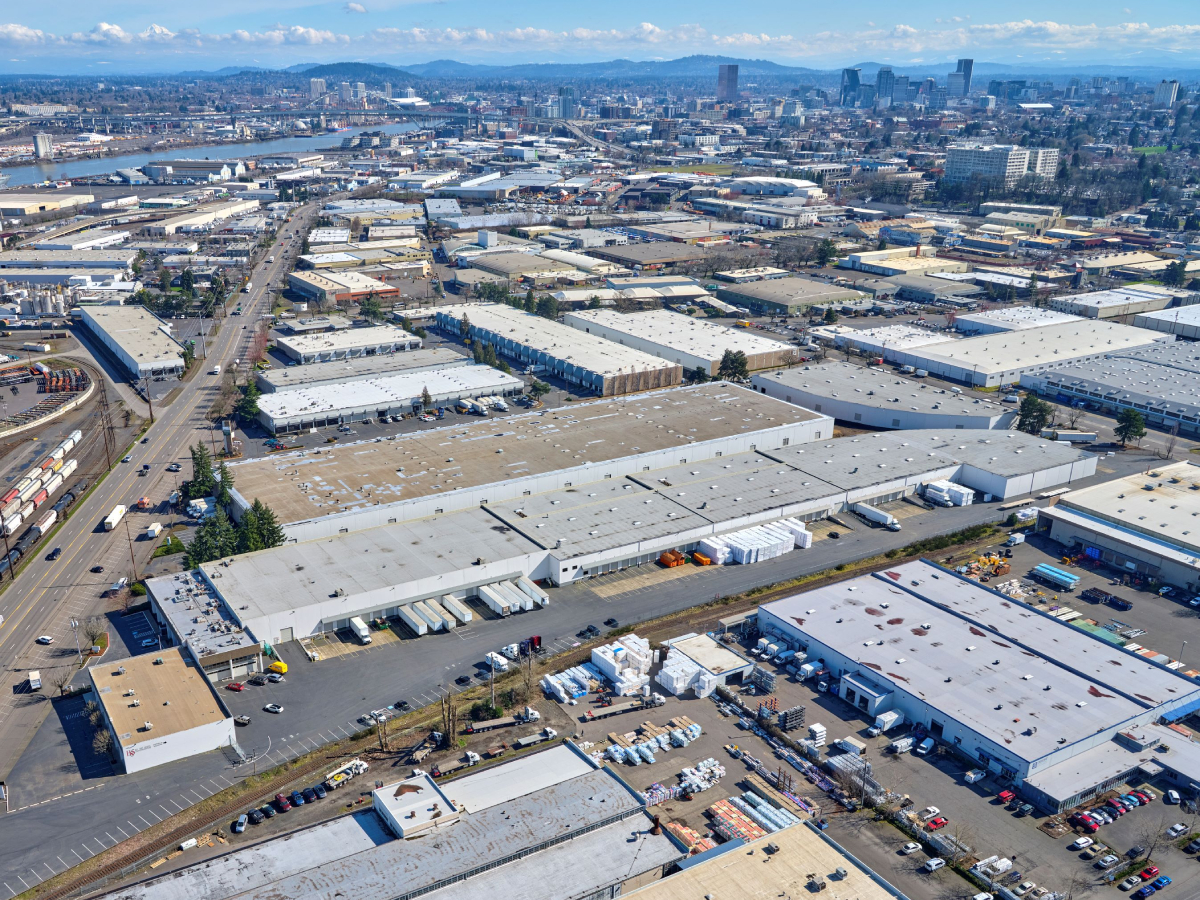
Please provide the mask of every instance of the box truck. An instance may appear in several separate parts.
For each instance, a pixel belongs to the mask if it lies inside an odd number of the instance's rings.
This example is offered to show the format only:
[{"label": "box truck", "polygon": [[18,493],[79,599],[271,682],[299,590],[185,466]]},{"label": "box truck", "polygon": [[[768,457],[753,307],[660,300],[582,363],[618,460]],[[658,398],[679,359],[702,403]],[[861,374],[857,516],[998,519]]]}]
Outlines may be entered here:
[{"label": "box truck", "polygon": [[110,531],[114,530],[126,513],[126,507],[123,505],[116,505],[104,521],[104,527],[105,531]]},{"label": "box truck", "polygon": [[34,670],[28,673],[28,678],[31,692],[32,691],[40,690],[42,686],[40,675],[40,671]]},{"label": "box truck", "polygon": [[868,730],[868,735],[873,736],[877,736],[903,723],[905,719],[901,713],[894,711],[888,711],[877,716],[874,724]]},{"label": "box truck", "polygon": [[900,531],[902,527],[899,521],[891,514],[865,503],[855,503],[852,507],[853,511],[871,524],[885,527],[892,531]]},{"label": "box truck", "polygon": [[367,625],[360,617],[355,616],[349,619],[350,628],[362,644],[368,644],[372,642],[372,638]]}]

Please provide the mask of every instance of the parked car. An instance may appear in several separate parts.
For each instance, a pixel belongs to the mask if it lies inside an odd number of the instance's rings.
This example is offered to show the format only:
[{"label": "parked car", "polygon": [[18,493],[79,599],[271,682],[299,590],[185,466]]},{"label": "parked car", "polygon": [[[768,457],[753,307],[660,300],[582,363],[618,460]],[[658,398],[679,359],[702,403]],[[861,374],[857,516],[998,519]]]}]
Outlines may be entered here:
[{"label": "parked car", "polygon": [[274,818],[277,813],[275,807],[268,803],[261,807],[259,811],[262,813],[265,818],[269,819]]},{"label": "parked car", "polygon": [[1179,804],[1181,799],[1179,793],[1174,790],[1168,790],[1164,796],[1164,802],[1171,804]]},{"label": "parked car", "polygon": [[918,843],[914,842],[907,842],[902,847],[900,851],[901,855],[910,855],[920,850],[922,846]]},{"label": "parked car", "polygon": [[1182,835],[1187,831],[1188,827],[1185,823],[1178,823],[1168,828],[1166,833],[1168,837],[1173,839]]},{"label": "parked car", "polygon": [[261,824],[264,820],[265,816],[258,808],[251,808],[246,814],[251,824],[256,825]]},{"label": "parked car", "polygon": [[90,572],[95,573],[103,573],[105,568],[101,565],[98,565],[91,567]]},{"label": "parked car", "polygon": [[312,789],[315,793],[318,799],[325,799],[327,795],[327,792],[323,784],[317,783],[319,784],[314,785]]},{"label": "parked car", "polygon": [[1006,804],[1016,799],[1016,794],[1010,790],[1005,790],[998,794],[997,798],[1002,804]]},{"label": "parked car", "polygon": [[940,811],[936,806],[928,806],[919,813],[920,819],[927,821],[939,815]]},{"label": "parked car", "polygon": [[1140,876],[1136,875],[1133,875],[1128,877],[1119,884],[1120,891],[1129,891],[1134,887],[1142,883]]},{"label": "parked car", "polygon": [[316,802],[317,798],[316,792],[310,787],[304,789],[301,793],[305,801],[309,803]]},{"label": "parked car", "polygon": [[1144,900],[1158,891],[1152,884],[1148,884],[1131,894],[1137,900]]},{"label": "parked car", "polygon": [[227,689],[236,692],[241,692],[245,690],[245,684],[240,682],[231,682],[225,686]]},{"label": "parked car", "polygon": [[251,722],[251,717],[247,715],[240,715],[235,718],[235,725],[242,726],[248,726]]},{"label": "parked car", "polygon": [[1013,894],[1020,897],[1024,896],[1033,890],[1037,885],[1031,881],[1024,881],[1012,890]]},{"label": "parked car", "polygon": [[455,683],[460,686],[464,686],[470,684],[470,676],[464,675],[455,678]]},{"label": "parked car", "polygon": [[245,814],[241,814],[233,824],[232,829],[233,833],[243,833],[247,827],[248,821],[248,816]]},{"label": "parked car", "polygon": [[281,705],[273,703],[268,703],[263,707],[264,711],[276,714],[282,713],[283,709]]},{"label": "parked car", "polygon": [[934,857],[927,860],[926,861],[922,868],[928,872],[934,872],[944,867],[946,863],[943,859]]},{"label": "parked car", "polygon": [[1120,862],[1120,858],[1113,854],[1107,854],[1095,862],[1094,866],[1099,869],[1108,869]]},{"label": "parked car", "polygon": [[929,831],[935,831],[945,827],[948,823],[948,819],[944,817],[938,816],[928,822],[926,827],[927,827]]},{"label": "parked car", "polygon": [[266,675],[266,680],[272,683],[280,683],[284,681],[285,677],[279,673],[273,672]]},{"label": "parked car", "polygon": [[1159,876],[1152,884],[1157,890],[1161,890],[1172,883],[1172,879],[1167,876]]},{"label": "parked car", "polygon": [[182,467],[179,463],[173,463],[168,465],[166,469],[169,472],[176,473],[181,471]]},{"label": "parked car", "polygon": [[1016,817],[1023,817],[1031,815],[1034,811],[1034,807],[1030,804],[1024,804],[1019,807],[1016,813]]},{"label": "parked car", "polygon": [[1200,851],[1200,838],[1197,838],[1189,843],[1183,848],[1185,853],[1192,853]]},{"label": "parked car", "polygon": [[619,621],[615,618],[610,618],[605,620],[604,624],[609,628],[614,629],[619,627]]},{"label": "parked car", "polygon": [[291,809],[291,804],[287,797],[281,793],[277,793],[274,798],[276,806],[279,812],[285,812]]},{"label": "parked car", "polygon": [[1069,850],[1081,850],[1088,847],[1094,843],[1093,839],[1089,837],[1079,837],[1069,846]]},{"label": "parked car", "polygon": [[1094,843],[1085,849],[1082,855],[1082,859],[1089,860],[1110,853],[1110,848],[1100,843]]},{"label": "parked car", "polygon": [[1148,881],[1156,877],[1161,873],[1157,866],[1151,865],[1145,868],[1140,874],[1143,881]]}]

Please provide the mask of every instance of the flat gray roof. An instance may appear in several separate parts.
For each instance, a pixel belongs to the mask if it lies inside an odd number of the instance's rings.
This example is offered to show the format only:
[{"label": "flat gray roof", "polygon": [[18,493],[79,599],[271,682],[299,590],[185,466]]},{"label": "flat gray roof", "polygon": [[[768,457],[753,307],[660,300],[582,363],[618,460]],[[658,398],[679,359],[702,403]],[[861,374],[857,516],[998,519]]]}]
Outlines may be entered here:
[{"label": "flat gray roof", "polygon": [[469,358],[443,346],[408,351],[402,354],[362,357],[329,362],[270,369],[257,375],[259,385],[275,392],[297,387],[337,383],[392,374],[467,365],[473,361]]},{"label": "flat gray roof", "polygon": [[718,292],[724,300],[730,296],[741,297],[751,301],[759,300],[772,303],[796,305],[806,305],[858,298],[864,296],[860,290],[800,276],[758,281],[741,284],[722,284]]},{"label": "flat gray roof", "polygon": [[747,329],[735,329],[728,326],[663,309],[625,314],[614,310],[595,309],[569,313],[563,318],[566,323],[579,330],[586,330],[590,325],[629,337],[654,343],[662,349],[661,355],[665,357],[673,350],[712,360],[719,360],[726,351],[742,351],[750,358],[762,354],[778,354],[791,349],[788,344],[758,335]]},{"label": "flat gray roof", "polygon": [[102,306],[81,306],[81,314],[83,319],[105,335],[139,365],[183,366],[183,347],[163,330],[166,324],[152,313],[139,306]]},{"label": "flat gray roof", "polygon": [[1000,404],[989,400],[970,397],[933,386],[928,382],[901,377],[886,369],[870,368],[848,363],[833,362],[760,373],[755,377],[784,387],[864,406],[900,412],[934,413],[947,416],[996,417],[1008,411]]},{"label": "flat gray roof", "polygon": [[[399,584],[460,572],[471,567],[479,556],[492,561],[516,558],[541,549],[482,510],[475,508],[406,522],[391,524],[232,557],[230,561],[203,564],[200,568],[243,622],[265,615],[327,603],[340,610],[341,604],[332,599],[339,589],[352,596],[390,589]],[[397,605],[380,600],[380,607]]]},{"label": "flat gray roof", "polygon": [[1200,415],[1200,344],[1187,341],[1154,344],[1148,347],[1112,354],[1099,359],[1040,373],[1031,377],[1046,381],[1051,387],[1062,386],[1111,403],[1143,408],[1147,411],[1190,417],[1194,426]]},{"label": "flat gray roof", "polygon": [[217,595],[202,579],[193,577],[190,571],[177,574],[150,578],[145,583],[148,591],[153,596],[175,632],[203,666],[206,657],[238,649],[258,648],[259,642],[244,630]]},{"label": "flat gray roof", "polygon": [[1169,704],[1173,707],[1200,704],[1200,685],[1091,636],[1029,606],[926,562],[915,562],[766,604],[762,610],[859,663],[867,680],[908,693],[1001,745],[1020,758],[1032,761],[1058,750],[1062,739],[1071,744]]}]

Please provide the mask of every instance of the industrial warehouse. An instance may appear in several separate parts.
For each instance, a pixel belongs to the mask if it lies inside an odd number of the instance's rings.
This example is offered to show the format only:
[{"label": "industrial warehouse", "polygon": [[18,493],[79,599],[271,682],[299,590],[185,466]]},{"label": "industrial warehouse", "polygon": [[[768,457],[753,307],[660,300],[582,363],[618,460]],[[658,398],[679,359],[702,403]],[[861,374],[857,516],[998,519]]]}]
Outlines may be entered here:
[{"label": "industrial warehouse", "polygon": [[744,329],[739,330],[666,310],[657,310],[626,314],[608,310],[584,310],[564,315],[564,322],[574,328],[679,364],[689,371],[702,370],[711,377],[717,375],[723,355],[727,352],[739,352],[745,355],[748,369],[755,370],[781,366],[798,357],[796,349],[781,342],[758,336]]},{"label": "industrial warehouse", "polygon": [[802,315],[815,305],[860,300],[867,296],[861,291],[805,277],[795,276],[784,278],[756,281],[744,284],[721,285],[717,291],[717,298],[738,307],[770,315]]},{"label": "industrial warehouse", "polygon": [[682,380],[682,366],[630,347],[626,347],[548,319],[500,304],[473,304],[436,308],[436,322],[439,328],[454,336],[460,335],[491,344],[498,353],[527,365],[540,366],[571,384],[580,386],[605,397],[678,385]]},{"label": "industrial warehouse", "polygon": [[136,306],[81,306],[79,310],[80,319],[85,327],[119,362],[132,380],[147,378],[181,377],[184,371],[183,347],[170,335],[170,326],[146,309]]},{"label": "industrial warehouse", "polygon": [[278,349],[292,359],[301,364],[332,361],[357,357],[398,353],[418,349],[423,346],[421,339],[397,326],[386,325],[307,334],[296,334],[277,337],[275,342]]},{"label": "industrial warehouse", "polygon": [[830,416],[837,420],[866,427],[886,429],[1007,429],[1016,416],[1015,411],[990,400],[968,397],[884,370],[845,363],[828,363],[753,375],[751,385],[762,393]]},{"label": "industrial warehouse", "polygon": [[1196,303],[1200,298],[1195,292],[1149,284],[1137,284],[1110,290],[1064,296],[1050,299],[1049,303],[1052,310],[1083,317],[1096,319],[1124,317],[1162,310],[1178,301],[1184,305]]},{"label": "industrial warehouse", "polygon": [[1016,306],[975,313],[957,314],[954,319],[954,329],[965,335],[980,335],[1001,332],[1018,331],[1045,326],[1079,321],[1082,317],[1052,310],[1028,306]]},{"label": "industrial warehouse", "polygon": [[1190,462],[1167,463],[1142,474],[1118,479],[1063,495],[1057,504],[1039,511],[1039,526],[1067,548],[1080,548],[1085,555],[1102,561],[1118,570],[1142,575],[1184,588],[1190,594],[1200,592],[1200,533],[1195,522],[1200,515],[1200,468]]},{"label": "industrial warehouse", "polygon": [[256,375],[257,387],[264,393],[356,382],[363,379],[453,368],[471,365],[473,360],[449,349],[440,347],[418,349],[394,355],[355,357],[330,362],[261,370]]},{"label": "industrial warehouse", "polygon": [[425,397],[435,406],[465,398],[511,396],[523,392],[524,384],[521,380],[489,366],[472,364],[450,368],[382,375],[340,383],[305,386],[298,385],[260,397],[258,420],[270,432],[275,434],[305,430],[316,427],[408,415],[423,409]]},{"label": "industrial warehouse", "polygon": [[1175,336],[1093,319],[1082,319],[1077,321],[935,343],[901,349],[884,342],[879,351],[886,361],[926,370],[929,374],[977,387],[992,387],[1017,383],[1024,376],[1051,370],[1164,341],[1173,341]]},{"label": "industrial warehouse", "polygon": [[1182,718],[1200,707],[1200,686],[1171,669],[1068,625],[1048,613],[929,562],[916,562],[766,604],[758,610],[758,627],[827,667],[838,695],[869,718],[891,710],[1008,782],[1037,805],[1056,811],[1088,797],[1114,774],[1094,769],[1084,790],[1070,764],[1093,751],[1105,752],[1141,729]]},{"label": "industrial warehouse", "polygon": [[1171,341],[1123,352],[1114,352],[1089,361],[1081,361],[1048,371],[1022,375],[1020,386],[1057,402],[1068,404],[1086,404],[1115,415],[1124,409],[1136,409],[1150,426],[1168,429],[1176,428],[1184,435],[1200,435],[1200,345],[1187,341]]},{"label": "industrial warehouse", "polygon": [[[701,541],[781,520],[818,521],[856,504],[877,505],[910,496],[932,481],[952,480],[987,498],[1005,498],[1067,484],[1095,474],[1096,458],[1067,446],[1018,433],[906,432],[828,440],[830,419],[798,409],[785,421],[786,404],[725,384],[711,384],[622,401],[597,401],[553,414],[511,417],[500,435],[494,425],[456,426],[393,440],[344,446],[330,452],[301,452],[236,466],[235,505],[244,509],[255,496],[268,497],[294,543],[202,566],[198,572],[235,621],[255,638],[273,644],[346,628],[351,617],[389,618],[427,598],[474,599],[483,587],[528,579],[564,584],[656,560],[667,550],[693,550]],[[673,432],[675,421],[705,422],[694,413],[697,403],[723,406],[693,443]],[[589,449],[612,444],[605,457],[579,461]],[[742,432],[742,423],[763,416],[759,429]]]},{"label": "industrial warehouse", "polygon": [[602,768],[568,742],[440,785],[422,774],[374,788],[371,808],[314,825],[103,895],[114,900],[225,900],[276,897],[344,896],[367,900],[422,896],[443,900],[488,896],[520,897],[524,900],[554,900],[563,896],[562,875],[569,870],[573,897],[615,897],[662,879],[671,865],[685,858],[686,850],[664,831],[655,828],[638,794],[607,768]]}]

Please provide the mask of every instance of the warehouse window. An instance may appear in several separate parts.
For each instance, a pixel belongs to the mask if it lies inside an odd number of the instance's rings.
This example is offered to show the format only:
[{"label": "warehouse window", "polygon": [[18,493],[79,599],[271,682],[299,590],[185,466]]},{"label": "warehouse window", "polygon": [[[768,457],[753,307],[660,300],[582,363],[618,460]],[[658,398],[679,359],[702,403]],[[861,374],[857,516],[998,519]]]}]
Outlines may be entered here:
[{"label": "warehouse window", "polygon": [[854,420],[858,422],[861,422],[862,417],[861,413],[855,413],[854,416]]},{"label": "warehouse window", "polygon": [[899,428],[900,426],[900,419],[894,418],[893,417],[892,423],[892,427]]}]

